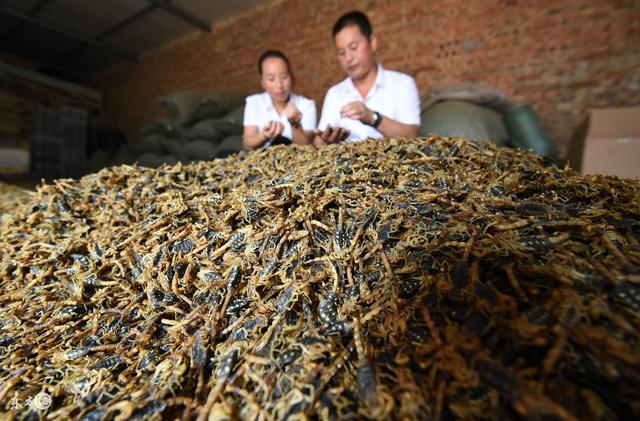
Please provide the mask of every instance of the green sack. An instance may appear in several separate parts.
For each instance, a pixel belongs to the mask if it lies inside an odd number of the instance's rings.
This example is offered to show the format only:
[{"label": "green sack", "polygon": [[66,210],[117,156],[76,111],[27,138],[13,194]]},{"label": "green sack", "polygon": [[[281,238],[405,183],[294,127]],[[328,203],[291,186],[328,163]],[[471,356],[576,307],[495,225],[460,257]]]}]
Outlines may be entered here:
[{"label": "green sack", "polygon": [[185,157],[189,160],[213,160],[217,155],[218,146],[212,143],[204,140],[195,140],[185,144],[182,148],[182,152]]},{"label": "green sack", "polygon": [[501,145],[507,145],[509,137],[501,114],[495,110],[465,101],[448,100],[436,103],[424,112],[421,117],[421,136],[432,134],[453,137],[461,137],[474,140],[492,140]]},{"label": "green sack", "polygon": [[217,131],[227,136],[230,135],[241,135],[243,132],[244,105],[236,108],[222,118],[215,120],[217,121],[213,124]]},{"label": "green sack", "polygon": [[131,145],[134,150],[140,154],[147,152],[162,153],[162,147],[161,143],[165,138],[164,134],[156,133],[152,133],[147,135],[142,138],[136,143]]},{"label": "green sack", "polygon": [[227,136],[219,145],[218,148],[218,157],[223,158],[235,153],[239,152],[243,150],[243,140],[242,136],[238,135]]},{"label": "green sack", "polygon": [[243,105],[247,94],[231,89],[222,89],[204,95],[197,106],[193,111],[190,117],[184,123],[190,125],[204,119],[213,118],[219,118],[227,114],[238,107]]},{"label": "green sack", "polygon": [[167,117],[159,117],[147,123],[143,127],[142,132],[142,136],[145,137],[152,134],[157,134],[162,135],[166,137],[182,137],[185,135],[185,131],[181,124],[173,118]]},{"label": "green sack", "polygon": [[179,158],[170,154],[166,154],[161,156],[161,159],[163,163],[171,166],[176,165],[180,160]]},{"label": "green sack", "polygon": [[176,139],[165,138],[167,139],[161,139],[160,144],[163,152],[174,156],[178,159],[183,160],[186,158],[182,151],[183,141]]},{"label": "green sack", "polygon": [[218,119],[206,119],[197,123],[191,127],[188,134],[188,138],[193,139],[198,139],[205,140],[210,142],[217,143],[224,139],[225,135],[219,131],[218,126]]},{"label": "green sack", "polygon": [[201,120],[209,118],[218,118],[223,116],[244,103],[246,96],[247,95],[238,90],[226,88],[212,91],[199,91],[193,90],[177,91],[160,98],[160,102],[168,112],[171,117],[180,125],[191,125]]},{"label": "green sack", "polygon": [[194,111],[199,105],[206,92],[191,90],[187,90],[183,91],[177,91],[161,97],[159,101],[164,107],[172,118],[182,123],[190,119]]},{"label": "green sack", "polygon": [[152,152],[146,152],[139,156],[137,160],[138,164],[144,167],[155,168],[159,167],[163,162],[162,157],[160,154]]},{"label": "green sack", "polygon": [[554,146],[547,136],[536,114],[533,110],[530,105],[524,105],[511,108],[505,113],[505,122],[511,136],[511,141],[515,146],[526,150],[531,149],[536,153],[551,159],[556,162],[559,162],[559,158]]}]

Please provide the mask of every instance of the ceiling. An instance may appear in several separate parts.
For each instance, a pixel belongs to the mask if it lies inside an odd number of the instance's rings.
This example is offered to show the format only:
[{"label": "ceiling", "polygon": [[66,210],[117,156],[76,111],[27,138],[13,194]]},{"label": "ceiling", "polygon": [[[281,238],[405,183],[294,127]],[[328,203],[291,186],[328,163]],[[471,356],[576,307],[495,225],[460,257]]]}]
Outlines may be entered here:
[{"label": "ceiling", "polygon": [[75,81],[87,80],[91,74],[121,60],[136,62],[143,53],[194,31],[211,32],[215,30],[215,22],[241,12],[250,7],[269,0],[17,0],[0,0],[0,56],[25,60],[44,73]]}]

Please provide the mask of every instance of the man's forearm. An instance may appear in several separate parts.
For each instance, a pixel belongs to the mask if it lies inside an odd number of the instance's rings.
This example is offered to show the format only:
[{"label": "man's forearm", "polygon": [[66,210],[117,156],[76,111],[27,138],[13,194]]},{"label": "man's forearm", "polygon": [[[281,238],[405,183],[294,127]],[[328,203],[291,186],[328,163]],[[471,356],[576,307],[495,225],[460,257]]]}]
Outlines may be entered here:
[{"label": "man's forearm", "polygon": [[400,137],[413,138],[418,136],[420,128],[420,126],[416,125],[412,125],[400,123],[385,116],[383,116],[379,126],[376,128],[386,137]]}]

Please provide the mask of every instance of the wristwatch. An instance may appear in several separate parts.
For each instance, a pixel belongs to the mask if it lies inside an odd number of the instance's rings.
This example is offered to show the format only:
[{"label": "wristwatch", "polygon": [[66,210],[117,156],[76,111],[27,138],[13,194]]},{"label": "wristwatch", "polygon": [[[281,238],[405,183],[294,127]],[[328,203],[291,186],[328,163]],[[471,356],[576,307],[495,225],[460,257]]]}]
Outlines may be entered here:
[{"label": "wristwatch", "polygon": [[372,127],[377,128],[380,124],[382,120],[382,116],[379,112],[375,111],[373,111],[373,120],[370,124],[369,122],[365,122],[363,123]]}]

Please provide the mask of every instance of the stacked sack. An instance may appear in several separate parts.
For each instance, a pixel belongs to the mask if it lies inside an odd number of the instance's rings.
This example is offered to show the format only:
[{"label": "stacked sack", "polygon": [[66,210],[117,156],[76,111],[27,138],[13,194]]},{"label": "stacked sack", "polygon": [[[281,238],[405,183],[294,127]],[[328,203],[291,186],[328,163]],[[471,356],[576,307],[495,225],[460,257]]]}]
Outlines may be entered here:
[{"label": "stacked sack", "polygon": [[242,137],[245,94],[234,89],[222,89],[206,92],[198,91],[178,91],[160,98],[160,102],[167,111],[169,116],[156,118],[145,125],[142,131],[142,137],[136,144],[123,146],[114,157],[115,161],[112,165],[137,162],[141,165],[149,167],[158,167],[164,163],[174,164],[180,161],[186,163],[225,157],[242,150]]}]

